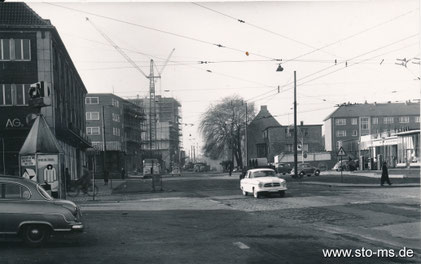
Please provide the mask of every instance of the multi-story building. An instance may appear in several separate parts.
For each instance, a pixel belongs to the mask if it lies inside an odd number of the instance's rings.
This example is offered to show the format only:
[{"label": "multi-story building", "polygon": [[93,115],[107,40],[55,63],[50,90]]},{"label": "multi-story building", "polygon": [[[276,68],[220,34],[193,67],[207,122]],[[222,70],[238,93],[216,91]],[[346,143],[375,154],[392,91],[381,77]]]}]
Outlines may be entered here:
[{"label": "multi-story building", "polygon": [[[92,140],[92,145],[95,150],[89,153],[96,156],[96,169],[98,175],[102,175],[105,169],[109,174],[109,176],[115,178],[120,176],[121,169],[123,168],[127,171],[132,171],[140,168],[141,158],[141,125],[144,118],[144,113],[140,107],[113,94],[93,93],[87,95],[85,99],[86,109],[86,130],[88,137]],[[105,164],[104,161],[104,154],[105,156]]]},{"label": "multi-story building", "polygon": [[408,101],[404,103],[375,103],[353,104],[345,104],[341,105],[331,114],[324,120],[325,140],[325,147],[327,151],[332,151],[333,155],[342,146],[350,158],[358,158],[360,154],[359,142],[361,141],[361,137],[368,135],[391,134],[401,131],[420,129],[420,103]]},{"label": "multi-story building", "polygon": [[86,162],[85,150],[90,146],[85,134],[84,109],[84,97],[87,91],[56,29],[47,19],[43,19],[24,3],[9,2],[0,4],[0,140],[3,144],[1,153],[2,157],[0,164],[0,171],[9,174],[18,174],[18,153],[29,131],[33,114],[37,114],[37,110],[28,106],[28,90],[31,83],[44,82],[44,94],[52,104],[42,108],[41,112],[44,116],[50,128],[64,151],[64,167],[69,169],[72,178],[76,178],[81,172],[82,165]]},{"label": "multi-story building", "polygon": [[[174,164],[180,164],[181,156],[180,157],[181,141],[181,136],[182,138],[180,123],[181,125],[181,104],[175,99],[166,97],[156,96],[155,100],[156,116],[156,137],[151,137],[153,138],[151,145],[149,122],[150,114],[150,102],[149,98],[130,99],[129,101],[141,106],[144,110],[146,119],[143,131],[142,132],[142,147],[147,153],[151,153],[155,156],[159,156],[162,160],[162,167],[169,171]],[[152,151],[151,151],[151,146],[152,144]]]}]

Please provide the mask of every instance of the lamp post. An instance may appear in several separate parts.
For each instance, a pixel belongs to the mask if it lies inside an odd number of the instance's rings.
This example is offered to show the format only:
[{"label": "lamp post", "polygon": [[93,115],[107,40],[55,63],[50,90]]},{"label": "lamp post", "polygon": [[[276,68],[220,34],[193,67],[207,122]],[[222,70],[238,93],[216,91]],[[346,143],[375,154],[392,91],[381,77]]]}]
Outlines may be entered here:
[{"label": "lamp post", "polygon": [[[294,107],[294,178],[297,178],[298,175],[297,170],[298,169],[297,162],[298,162],[297,155],[297,113],[296,91],[296,71],[294,71],[294,103],[293,101]],[[276,70],[278,72],[282,72],[284,69],[281,64],[280,62]]]}]

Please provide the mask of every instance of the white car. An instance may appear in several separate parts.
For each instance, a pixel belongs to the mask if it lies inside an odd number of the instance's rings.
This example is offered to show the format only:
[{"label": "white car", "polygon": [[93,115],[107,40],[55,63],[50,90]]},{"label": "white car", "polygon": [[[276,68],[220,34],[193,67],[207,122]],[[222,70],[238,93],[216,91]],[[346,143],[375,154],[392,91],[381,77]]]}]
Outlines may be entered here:
[{"label": "white car", "polygon": [[287,189],[285,180],[277,177],[276,173],[273,169],[265,168],[260,168],[258,169],[252,169],[248,170],[244,178],[240,182],[240,187],[244,196],[245,196],[249,193],[253,194],[255,198],[259,198],[261,194],[266,193],[279,193],[282,198],[284,196]]}]

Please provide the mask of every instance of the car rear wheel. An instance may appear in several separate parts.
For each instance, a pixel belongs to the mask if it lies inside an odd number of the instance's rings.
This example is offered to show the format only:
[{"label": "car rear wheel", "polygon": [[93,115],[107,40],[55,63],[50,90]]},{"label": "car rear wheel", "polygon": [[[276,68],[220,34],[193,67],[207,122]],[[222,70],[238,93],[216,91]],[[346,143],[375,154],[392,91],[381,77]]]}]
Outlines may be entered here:
[{"label": "car rear wheel", "polygon": [[320,175],[320,171],[318,170],[317,169],[314,173],[315,176],[319,176]]},{"label": "car rear wheel", "polygon": [[302,170],[299,174],[299,177],[302,178],[305,174]]},{"label": "car rear wheel", "polygon": [[48,227],[41,225],[29,225],[24,227],[22,234],[23,239],[25,243],[26,244],[31,247],[38,247],[44,244],[50,237],[51,232],[49,227]]},{"label": "car rear wheel", "polygon": [[260,193],[256,191],[255,190],[253,187],[253,196],[258,199],[259,198],[261,197]]}]

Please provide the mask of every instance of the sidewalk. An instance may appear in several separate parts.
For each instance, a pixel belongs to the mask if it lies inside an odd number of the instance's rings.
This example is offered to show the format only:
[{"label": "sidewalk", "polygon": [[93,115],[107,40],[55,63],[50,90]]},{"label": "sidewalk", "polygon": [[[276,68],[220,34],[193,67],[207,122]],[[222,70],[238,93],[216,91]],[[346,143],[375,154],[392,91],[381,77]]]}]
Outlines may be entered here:
[{"label": "sidewalk", "polygon": [[[420,178],[420,170],[418,169],[389,169],[389,178],[393,179],[393,178],[397,179],[408,178]],[[380,179],[381,177],[381,171],[375,170],[367,170],[359,171],[361,170],[357,170],[352,172],[350,171],[344,171],[343,170],[342,175],[347,175],[360,176]],[[324,171],[321,173],[326,174],[337,175],[341,175],[341,172],[332,170],[333,171]]]}]

